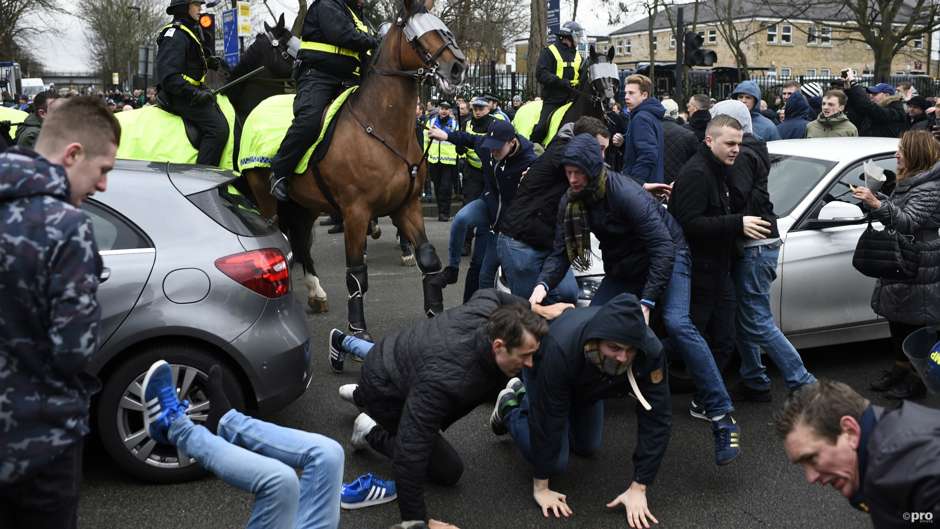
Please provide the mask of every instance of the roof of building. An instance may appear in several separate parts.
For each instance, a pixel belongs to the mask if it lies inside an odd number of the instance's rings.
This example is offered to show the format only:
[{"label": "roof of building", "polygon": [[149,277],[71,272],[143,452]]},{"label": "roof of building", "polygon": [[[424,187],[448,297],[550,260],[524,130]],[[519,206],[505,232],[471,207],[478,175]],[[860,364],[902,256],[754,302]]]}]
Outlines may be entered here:
[{"label": "roof of building", "polygon": [[[755,18],[808,20],[838,22],[854,20],[854,16],[843,3],[796,2],[784,0],[734,0],[733,10],[737,13],[734,19],[746,19]],[[669,29],[673,27],[679,6],[685,8],[684,17],[687,25],[692,22],[694,11],[694,2],[685,4],[672,4],[656,13],[653,30]],[[700,2],[699,6],[697,24],[717,23],[721,18],[716,13],[716,2]],[[648,16],[611,32],[611,36],[648,31]],[[897,16],[897,21],[905,21],[911,12],[911,8],[906,2]]]}]

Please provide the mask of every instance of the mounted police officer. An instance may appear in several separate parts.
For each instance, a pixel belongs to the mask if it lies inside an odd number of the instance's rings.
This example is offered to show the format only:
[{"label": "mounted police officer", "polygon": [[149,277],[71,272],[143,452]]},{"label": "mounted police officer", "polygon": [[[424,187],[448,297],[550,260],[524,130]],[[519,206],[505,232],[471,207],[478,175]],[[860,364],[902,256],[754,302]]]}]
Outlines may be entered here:
[{"label": "mounted police officer", "polygon": [[569,21],[562,25],[556,34],[557,41],[542,49],[537,64],[536,77],[542,88],[541,96],[543,103],[538,122],[533,131],[529,141],[541,144],[548,130],[548,123],[553,112],[577,95],[581,79],[582,58],[577,50],[577,43],[583,35],[583,29],[577,22]]},{"label": "mounted police officer", "polygon": [[158,83],[158,101],[162,108],[179,116],[195,125],[201,133],[198,151],[197,163],[218,166],[230,132],[228,124],[216,102],[214,95],[205,83],[207,69],[218,69],[222,63],[207,50],[198,19],[203,0],[171,0],[166,12],[174,17],[173,22],[162,28],[157,39],[158,49],[156,60],[156,71]]},{"label": "mounted police officer", "polygon": [[271,192],[278,200],[287,201],[287,178],[294,173],[297,164],[319,135],[322,116],[328,104],[344,87],[359,84],[362,64],[366,59],[366,54],[377,46],[379,41],[363,21],[363,0],[315,0],[307,13],[303,24],[301,49],[298,56],[299,64],[295,73],[297,92],[293,106],[294,119],[273,161],[270,178]]}]

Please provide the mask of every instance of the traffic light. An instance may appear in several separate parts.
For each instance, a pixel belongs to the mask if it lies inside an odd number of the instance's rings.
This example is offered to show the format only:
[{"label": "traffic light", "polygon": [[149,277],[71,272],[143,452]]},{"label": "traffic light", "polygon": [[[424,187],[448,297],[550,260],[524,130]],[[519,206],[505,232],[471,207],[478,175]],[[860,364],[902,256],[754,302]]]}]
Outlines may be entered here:
[{"label": "traffic light", "polygon": [[712,66],[717,60],[717,54],[712,50],[702,48],[704,41],[703,36],[697,33],[690,32],[686,32],[684,38],[684,61],[686,66]]},{"label": "traffic light", "polygon": [[199,25],[201,29],[205,47],[210,53],[215,54],[215,48],[216,26],[215,16],[214,14],[204,13],[199,16]]}]

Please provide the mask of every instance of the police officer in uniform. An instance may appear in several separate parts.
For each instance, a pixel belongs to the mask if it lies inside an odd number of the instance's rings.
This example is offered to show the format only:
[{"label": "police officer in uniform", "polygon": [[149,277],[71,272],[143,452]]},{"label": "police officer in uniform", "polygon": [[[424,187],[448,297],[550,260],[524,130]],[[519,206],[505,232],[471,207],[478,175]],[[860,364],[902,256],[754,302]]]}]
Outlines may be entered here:
[{"label": "police officer in uniform", "polygon": [[182,117],[196,126],[202,135],[198,151],[197,163],[218,166],[230,132],[228,124],[216,102],[214,95],[205,83],[207,69],[218,69],[222,63],[205,49],[203,36],[198,20],[203,0],[171,0],[166,12],[174,17],[173,22],[162,28],[157,39],[158,49],[156,61],[156,71],[158,82],[158,99],[162,108]]},{"label": "police officer in uniform", "polygon": [[537,64],[536,77],[542,88],[541,96],[543,103],[538,122],[533,130],[530,140],[534,143],[542,143],[548,131],[548,124],[551,114],[578,94],[581,77],[582,59],[575,46],[584,31],[577,22],[569,21],[562,25],[556,35],[556,42],[542,49]]},{"label": "police officer in uniform", "polygon": [[439,105],[439,110],[437,114],[429,119],[425,131],[425,142],[430,141],[427,158],[429,175],[433,183],[435,196],[438,207],[438,220],[442,222],[450,221],[450,213],[453,185],[457,177],[457,150],[453,143],[447,141],[433,140],[428,137],[427,130],[433,127],[444,130],[449,133],[458,130],[458,122],[452,115],[452,104],[447,101],[442,101]]},{"label": "police officer in uniform", "polygon": [[301,49],[298,56],[299,64],[295,73],[297,92],[293,106],[294,119],[283,140],[273,161],[270,179],[272,193],[278,200],[287,201],[287,178],[293,173],[300,160],[319,135],[322,116],[327,106],[344,87],[359,84],[362,64],[366,54],[380,43],[362,19],[363,0],[315,0],[307,12],[303,25]]},{"label": "police officer in uniform", "polygon": [[[466,164],[463,181],[463,202],[466,204],[479,197],[482,193],[484,185],[481,160],[473,149],[465,148],[459,148],[458,152],[465,150]],[[483,96],[478,96],[471,99],[472,118],[464,123],[464,132],[475,135],[485,135],[491,122],[495,119],[503,119],[499,114],[492,114],[490,104]]]}]

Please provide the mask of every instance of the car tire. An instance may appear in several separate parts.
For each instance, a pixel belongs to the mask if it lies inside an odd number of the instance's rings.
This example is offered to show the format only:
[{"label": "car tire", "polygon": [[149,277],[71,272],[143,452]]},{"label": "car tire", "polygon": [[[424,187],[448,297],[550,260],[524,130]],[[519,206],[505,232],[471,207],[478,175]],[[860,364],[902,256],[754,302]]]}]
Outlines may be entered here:
[{"label": "car tire", "polygon": [[218,357],[205,349],[190,344],[179,343],[169,345],[151,346],[134,353],[115,368],[103,382],[103,388],[97,400],[96,413],[99,437],[105,450],[122,470],[139,479],[155,483],[177,483],[198,479],[207,473],[191,457],[181,463],[181,457],[174,447],[156,444],[143,429],[143,405],[140,385],[147,370],[157,360],[166,360],[174,369],[174,377],[182,375],[177,384],[178,391],[185,382],[186,388],[181,398],[192,403],[187,412],[196,424],[204,423],[208,409],[208,399],[205,388],[208,373],[212,365],[219,364],[223,371],[226,395],[234,407],[244,409],[245,393],[229,366]]}]

